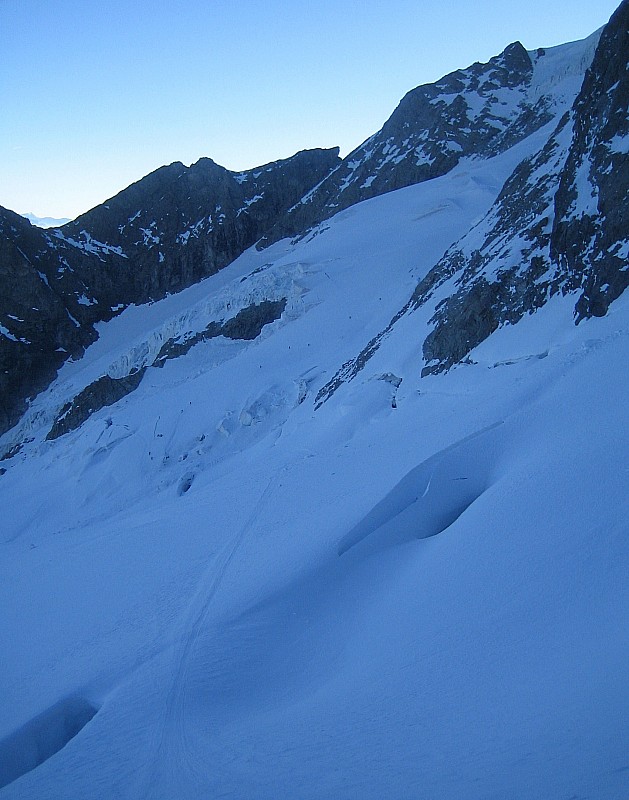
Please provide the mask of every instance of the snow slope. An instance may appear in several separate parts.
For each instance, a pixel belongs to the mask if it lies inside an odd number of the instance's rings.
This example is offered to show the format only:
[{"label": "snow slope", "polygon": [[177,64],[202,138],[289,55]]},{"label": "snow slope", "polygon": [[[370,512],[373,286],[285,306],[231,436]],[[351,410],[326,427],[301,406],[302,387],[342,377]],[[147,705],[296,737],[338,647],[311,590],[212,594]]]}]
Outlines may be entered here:
[{"label": "snow slope", "polygon": [[[298,244],[278,243],[261,253],[250,250],[217,276],[153,305],[128,309],[107,325],[81,361],[65,365],[56,382],[34,402],[21,427],[2,438],[3,449],[29,439],[17,454],[1,463],[0,493],[0,799],[348,798],[588,798],[620,800],[629,794],[628,593],[629,437],[625,417],[629,347],[629,297],[614,302],[607,316],[573,324],[574,297],[558,297],[514,326],[502,327],[470,354],[470,363],[421,379],[422,354],[431,308],[404,314],[362,371],[321,405],[314,403],[320,388],[392,319],[445,250],[487,212],[516,163],[542,146],[554,123],[490,161],[463,160],[449,175],[364,202],[334,216]],[[158,368],[150,366],[165,340],[188,336],[262,299],[288,299],[284,313],[251,342],[214,337]],[[55,416],[78,392],[104,373],[115,377],[148,366],[139,388],[62,438],[45,441]]]}]

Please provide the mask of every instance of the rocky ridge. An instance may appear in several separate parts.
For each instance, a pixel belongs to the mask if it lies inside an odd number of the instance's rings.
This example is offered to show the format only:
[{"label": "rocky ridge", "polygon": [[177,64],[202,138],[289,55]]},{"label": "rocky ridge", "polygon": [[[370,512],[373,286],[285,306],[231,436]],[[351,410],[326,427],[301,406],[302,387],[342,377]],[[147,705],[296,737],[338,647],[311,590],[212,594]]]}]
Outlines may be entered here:
[{"label": "rocky ridge", "polygon": [[581,90],[570,112],[564,116],[542,150],[520,164],[503,188],[493,208],[479,225],[449,250],[418,287],[412,300],[415,309],[427,303],[438,288],[447,282],[446,298],[438,303],[431,321],[434,327],[423,344],[424,374],[442,371],[456,364],[500,325],[515,323],[527,313],[532,313],[556,293],[575,293],[575,323],[591,316],[601,316],[629,284],[629,122],[629,3],[624,1],[605,28]]},{"label": "rocky ridge", "polygon": [[575,295],[574,322],[593,316],[602,316],[629,283],[629,1],[624,0],[602,33],[589,38],[597,46],[573,105],[562,115],[542,148],[521,162],[507,180],[490,211],[444,254],[417,286],[411,298],[384,329],[374,336],[357,356],[343,364],[316,396],[319,405],[327,400],[340,386],[356,377],[403,315],[428,309],[430,329],[422,344],[424,363],[422,375],[440,373],[466,360],[473,349],[503,324],[516,324],[524,315],[533,313],[557,293]]},{"label": "rocky ridge", "polygon": [[109,320],[127,306],[153,301],[191,285],[220,270],[251,245],[296,201],[339,162],[338,149],[302,151],[291,158],[241,173],[232,173],[206,158],[189,167],[176,163],[160,168],[96,208],[58,229],[41,230],[10,210],[0,210],[0,434],[10,428],[26,409],[28,400],[46,387],[67,358],[78,358],[96,337],[94,323]]},{"label": "rocky ridge", "polygon": [[[286,214],[263,239],[261,245],[270,244],[286,236],[298,236],[343,209],[369,198],[446,174],[466,156],[490,157],[504,151],[540,128],[568,108],[574,99],[598,38],[597,33],[582,42],[528,53],[519,41],[510,44],[503,52],[486,63],[476,63],[465,69],[458,70],[431,84],[420,86],[407,93],[383,128],[346,157],[329,175]],[[558,82],[566,88],[557,93]]]}]

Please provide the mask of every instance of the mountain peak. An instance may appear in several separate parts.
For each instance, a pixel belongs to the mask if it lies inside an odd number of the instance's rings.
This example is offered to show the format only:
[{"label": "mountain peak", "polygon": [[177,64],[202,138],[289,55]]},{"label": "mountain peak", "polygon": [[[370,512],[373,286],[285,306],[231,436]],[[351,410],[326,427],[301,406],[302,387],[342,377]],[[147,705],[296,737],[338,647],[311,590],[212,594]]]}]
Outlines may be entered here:
[{"label": "mountain peak", "polygon": [[507,46],[499,58],[502,57],[507,62],[516,66],[525,66],[531,63],[531,59],[527,51],[518,39]]},{"label": "mountain peak", "polygon": [[[317,224],[359,201],[446,174],[464,157],[489,157],[505,150],[527,137],[569,108],[575,97],[588,64],[583,58],[580,45],[563,52],[563,61],[574,62],[572,69],[580,83],[543,80],[535,72],[531,56],[517,40],[508,45],[503,52],[484,63],[477,62],[464,69],[458,69],[433,83],[419,86],[407,92],[382,128],[346,157],[322,183],[304,197],[276,226],[260,245],[265,246],[283,237],[301,235]],[[594,51],[591,47],[587,52],[591,60]]]}]

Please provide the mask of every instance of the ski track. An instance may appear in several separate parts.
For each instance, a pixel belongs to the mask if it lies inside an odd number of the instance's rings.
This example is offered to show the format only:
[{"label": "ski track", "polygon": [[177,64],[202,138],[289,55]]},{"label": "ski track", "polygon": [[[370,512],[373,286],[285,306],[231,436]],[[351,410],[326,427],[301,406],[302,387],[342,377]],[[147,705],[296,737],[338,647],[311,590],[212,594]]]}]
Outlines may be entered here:
[{"label": "ski track", "polygon": [[169,672],[170,687],[165,698],[157,733],[150,748],[148,756],[150,771],[145,783],[146,787],[142,794],[145,800],[151,800],[158,796],[163,780],[164,765],[168,765],[171,771],[185,767],[194,774],[199,772],[190,754],[194,751],[187,738],[185,699],[190,660],[196,645],[202,635],[208,636],[207,621],[212,609],[212,602],[220,588],[227,570],[272,494],[278,475],[283,470],[278,470],[270,479],[247,519],[235,537],[226,545],[202,580],[197,596],[192,602],[187,615],[189,620],[185,627],[188,631]]}]

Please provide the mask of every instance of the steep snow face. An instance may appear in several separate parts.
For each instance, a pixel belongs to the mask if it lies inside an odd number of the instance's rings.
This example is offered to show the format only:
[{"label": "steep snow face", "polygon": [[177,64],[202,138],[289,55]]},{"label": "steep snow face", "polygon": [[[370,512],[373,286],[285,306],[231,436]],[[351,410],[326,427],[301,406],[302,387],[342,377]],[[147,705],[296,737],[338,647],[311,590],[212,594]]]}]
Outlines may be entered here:
[{"label": "steep snow face", "polygon": [[565,112],[572,104],[580,91],[585,73],[591,64],[602,33],[602,28],[583,40],[548,48],[542,48],[527,52],[533,65],[533,70],[527,92],[527,101],[533,105],[542,98],[547,102],[555,104],[560,113]]},{"label": "steep snow face", "polygon": [[568,110],[579,92],[584,75],[591,62],[601,31],[584,40],[548,49],[527,52],[519,42],[509,45],[503,53],[484,64],[478,63],[450,74],[433,84],[419,86],[406,95],[385,125],[345,159],[333,172],[304,196],[262,241],[274,241],[283,236],[301,233],[312,225],[361,200],[445,174],[465,156],[488,157],[507,149]]},{"label": "steep snow face", "polygon": [[[33,438],[30,448],[49,430],[57,416],[82,390],[104,376],[120,380],[156,363],[165,344],[191,341],[213,325],[221,325],[255,304],[287,300],[280,319],[260,334],[269,337],[288,322],[300,320],[311,331],[307,346],[314,364],[319,362],[317,380],[328,367],[330,355],[318,355],[319,347],[329,348],[328,339],[319,337],[313,331],[327,331],[336,340],[333,362],[353,355],[354,336],[369,331],[375,322],[386,323],[396,306],[409,297],[417,280],[429,269],[453,238],[459,235],[491,204],[502,182],[535,140],[491,161],[463,165],[451,174],[421,187],[410,187],[400,194],[376,199],[346,212],[325,223],[298,247],[280,243],[263,252],[250,251],[216,276],[151,306],[129,308],[116,319],[98,328],[99,338],[80,361],[66,364],[49,390],[34,400],[21,423],[2,439],[4,453]],[[252,351],[252,345],[219,337],[211,343],[217,364],[243,350]],[[165,371],[179,367],[166,363]]]},{"label": "steep snow face", "polygon": [[[132,307],[99,328],[100,338],[33,402],[20,427],[3,436],[0,482],[0,607],[11,612],[0,615],[0,730],[1,798],[257,798],[390,797],[491,798],[585,797],[620,800],[627,795],[627,592],[628,434],[624,418],[629,350],[629,303],[622,295],[604,316],[573,324],[574,299],[557,294],[534,314],[497,329],[446,374],[421,376],[422,344],[432,329],[430,303],[389,323],[448,248],[491,214],[502,187],[523,160],[534,159],[553,133],[553,123],[489,160],[463,160],[445,176],[363,202],[322,223],[299,243],[279,242],[263,252],[249,250],[219,274],[150,306]],[[64,407],[102,377],[127,378],[144,371],[136,388],[55,440],[45,438]],[[280,315],[250,339],[202,335],[256,304],[287,300]],[[320,403],[321,391],[379,335],[367,358]],[[165,343],[176,356],[158,363]]]}]

